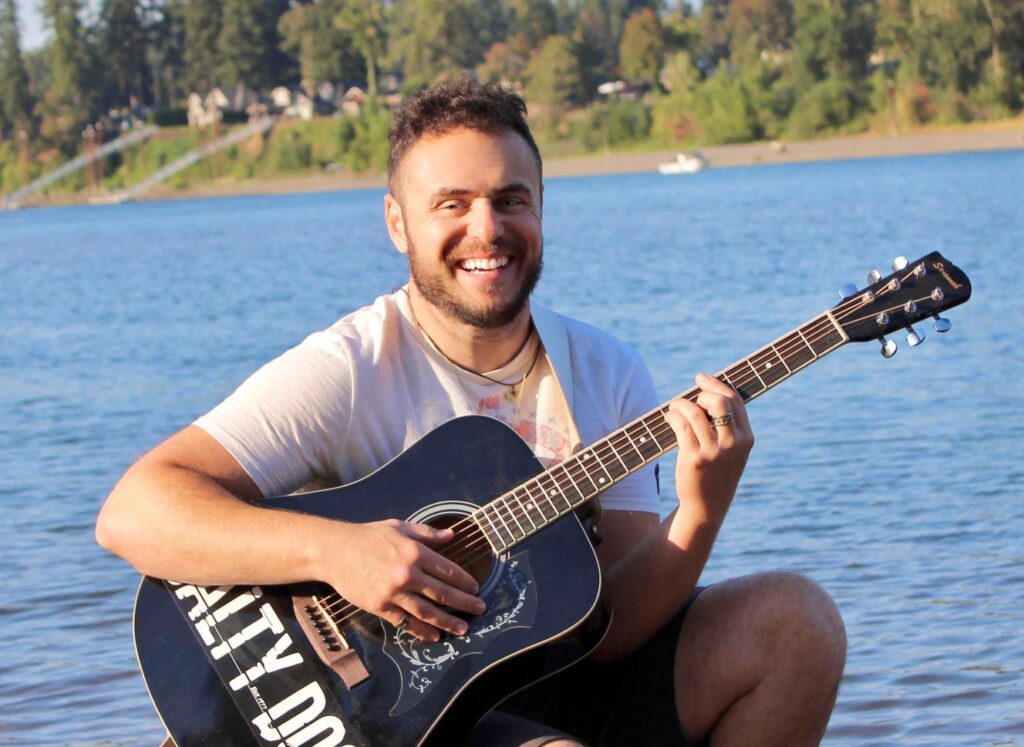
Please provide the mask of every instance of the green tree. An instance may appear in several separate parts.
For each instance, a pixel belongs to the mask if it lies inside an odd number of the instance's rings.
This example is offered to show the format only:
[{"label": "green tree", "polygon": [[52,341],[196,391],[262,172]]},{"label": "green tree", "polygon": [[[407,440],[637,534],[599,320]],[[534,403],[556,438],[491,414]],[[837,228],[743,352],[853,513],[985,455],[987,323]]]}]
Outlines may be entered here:
[{"label": "green tree", "polygon": [[146,42],[140,14],[139,0],[104,0],[100,13],[100,54],[113,86],[112,103],[123,105],[128,103],[131,97],[142,100],[145,85],[144,78],[146,74],[144,53]]},{"label": "green tree", "polygon": [[348,0],[333,17],[333,25],[347,34],[356,50],[364,60],[366,70],[367,92],[371,97],[377,94],[377,81],[379,65],[387,47],[387,31],[384,10],[381,0]]},{"label": "green tree", "polygon": [[392,40],[391,50],[394,62],[403,69],[407,79],[432,80],[443,74],[452,77],[472,68],[482,61],[484,52],[490,45],[490,31],[496,9],[484,0],[394,0],[391,15],[395,22],[390,31]]},{"label": "green tree", "polygon": [[278,25],[282,49],[299,62],[300,81],[307,87],[321,81],[339,81],[346,77],[350,77],[361,62],[354,53],[351,43],[345,32],[334,25],[333,19],[342,10],[342,0],[322,0],[315,4],[297,4],[280,17]]},{"label": "green tree", "polygon": [[93,54],[79,17],[82,8],[80,0],[44,0],[41,8],[46,24],[53,30],[53,39],[46,51],[50,84],[36,108],[40,116],[40,134],[49,142],[60,143],[69,151],[78,141],[79,130],[92,118],[97,97],[96,76],[90,75],[94,68]]},{"label": "green tree", "polygon": [[146,36],[145,56],[151,73],[152,101],[157,108],[167,107],[187,94],[186,86],[185,43],[185,12],[186,0],[165,0],[162,6],[147,10],[147,19],[144,25]]},{"label": "green tree", "polygon": [[204,93],[214,84],[218,58],[218,39],[220,35],[222,18],[222,3],[218,0],[188,0],[184,8],[185,34],[185,44],[184,57],[187,70],[186,79],[188,88]]},{"label": "green tree", "polygon": [[515,50],[520,53],[529,52],[539,47],[543,40],[557,32],[557,17],[554,7],[549,0],[510,0],[509,4],[513,15],[513,25],[516,35],[522,38],[522,48]]},{"label": "green tree", "polygon": [[553,35],[548,37],[530,61],[525,71],[526,84],[525,91],[528,102],[539,104],[544,115],[541,119],[542,126],[547,127],[554,125],[560,118],[569,104],[581,101],[583,97],[582,84],[583,80],[579,63],[570,40],[562,35]]},{"label": "green tree", "polygon": [[790,83],[797,95],[790,124],[796,135],[806,136],[822,130],[838,128],[850,122],[864,108],[869,98],[868,76],[869,58],[874,46],[873,0],[796,0],[792,66]]},{"label": "green tree", "polygon": [[728,38],[730,57],[735,63],[758,60],[762,57],[788,49],[791,43],[793,32],[793,8],[791,0],[734,0],[730,4],[724,22],[724,29]]},{"label": "green tree", "polygon": [[619,54],[623,74],[628,78],[646,81],[653,85],[657,85],[660,72],[664,62],[665,51],[662,27],[658,16],[652,8],[647,7],[637,11],[627,20],[620,47]]},{"label": "green tree", "polygon": [[21,53],[16,8],[14,0],[1,0],[0,5],[0,80],[5,81],[0,88],[0,138],[7,129],[15,130],[28,129],[31,119],[31,99],[29,93],[29,79]]},{"label": "green tree", "polygon": [[220,85],[243,85],[251,89],[260,89],[273,83],[272,59],[274,50],[270,28],[276,28],[276,18],[273,18],[268,5],[257,0],[224,0],[221,28],[217,38],[217,65],[215,69],[216,79]]},{"label": "green tree", "polygon": [[476,69],[478,79],[483,82],[498,82],[515,83],[520,81],[526,68],[527,60],[507,43],[503,42],[496,42],[487,52],[483,61]]}]

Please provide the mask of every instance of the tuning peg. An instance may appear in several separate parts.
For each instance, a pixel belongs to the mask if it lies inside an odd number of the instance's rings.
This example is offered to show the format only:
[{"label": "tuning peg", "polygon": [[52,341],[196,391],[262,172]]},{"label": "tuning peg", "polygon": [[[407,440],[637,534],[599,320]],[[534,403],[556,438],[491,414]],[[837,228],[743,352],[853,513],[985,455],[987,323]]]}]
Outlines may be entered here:
[{"label": "tuning peg", "polygon": [[926,336],[924,333],[918,333],[912,326],[908,325],[908,330],[906,338],[908,345],[914,347],[922,343]]},{"label": "tuning peg", "polygon": [[896,353],[898,349],[898,346],[895,340],[887,339],[884,337],[880,337],[881,347],[881,355],[886,359],[892,358]]},{"label": "tuning peg", "polygon": [[873,270],[869,272],[867,277],[869,283],[874,283],[881,279],[881,274],[877,269],[873,269]]},{"label": "tuning peg", "polygon": [[908,266],[909,262],[905,256],[897,256],[894,260],[891,266],[894,272],[897,272],[904,269]]},{"label": "tuning peg", "polygon": [[939,333],[943,333],[948,332],[951,328],[951,323],[947,318],[943,318],[936,314],[932,325],[934,330]]},{"label": "tuning peg", "polygon": [[844,299],[848,298],[854,295],[858,292],[858,288],[854,284],[848,283],[841,286],[838,290],[838,292],[841,298]]}]

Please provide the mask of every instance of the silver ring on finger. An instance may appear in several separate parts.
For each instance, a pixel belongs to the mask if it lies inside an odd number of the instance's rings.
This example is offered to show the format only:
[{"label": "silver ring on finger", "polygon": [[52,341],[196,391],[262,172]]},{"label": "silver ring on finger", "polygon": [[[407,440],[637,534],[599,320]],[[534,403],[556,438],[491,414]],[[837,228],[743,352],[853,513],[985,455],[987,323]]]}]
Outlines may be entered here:
[{"label": "silver ring on finger", "polygon": [[735,415],[732,411],[720,416],[709,417],[709,422],[712,427],[724,427],[733,423],[735,419]]},{"label": "silver ring on finger", "polygon": [[402,616],[399,621],[396,625],[396,630],[400,631],[404,630],[408,621],[410,617],[410,612],[405,612]]}]

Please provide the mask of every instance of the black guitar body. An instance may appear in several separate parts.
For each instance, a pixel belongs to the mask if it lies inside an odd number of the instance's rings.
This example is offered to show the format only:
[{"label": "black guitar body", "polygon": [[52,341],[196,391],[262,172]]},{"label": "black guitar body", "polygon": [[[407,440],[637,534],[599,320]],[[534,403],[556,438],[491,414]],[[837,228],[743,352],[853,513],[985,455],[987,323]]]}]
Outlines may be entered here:
[{"label": "black guitar body", "polygon": [[[586,531],[571,514],[495,559],[490,552],[480,594],[489,606],[485,615],[470,619],[469,633],[428,645],[365,613],[342,627],[342,638],[364,668],[364,676],[348,684],[320,653],[292,598],[331,593],[326,587],[307,590],[306,585],[202,588],[145,578],[137,595],[134,624],[137,653],[152,700],[177,745],[453,745],[493,706],[516,690],[585,656],[600,640],[607,625],[599,606],[600,572]],[[459,418],[439,427],[372,475],[345,487],[271,499],[266,506],[357,522],[396,518],[435,523],[451,521],[528,480],[543,469],[528,447],[511,429],[489,417]]]}]

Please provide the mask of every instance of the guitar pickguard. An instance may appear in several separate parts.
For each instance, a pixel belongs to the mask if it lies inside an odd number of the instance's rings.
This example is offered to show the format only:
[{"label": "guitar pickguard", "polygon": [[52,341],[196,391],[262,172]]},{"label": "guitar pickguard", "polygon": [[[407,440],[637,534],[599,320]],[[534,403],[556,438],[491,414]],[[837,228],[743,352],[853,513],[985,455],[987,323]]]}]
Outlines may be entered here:
[{"label": "guitar pickguard", "polygon": [[482,652],[498,636],[512,628],[532,627],[537,611],[537,596],[535,584],[528,562],[529,553],[524,551],[500,562],[502,566],[489,587],[482,590],[481,595],[488,604],[487,612],[471,621],[469,630],[462,636],[445,636],[437,643],[424,642],[405,631],[384,624],[383,651],[398,669],[401,685],[397,699],[390,710],[391,715],[397,716],[416,706],[431,689],[440,683],[456,660]]}]

